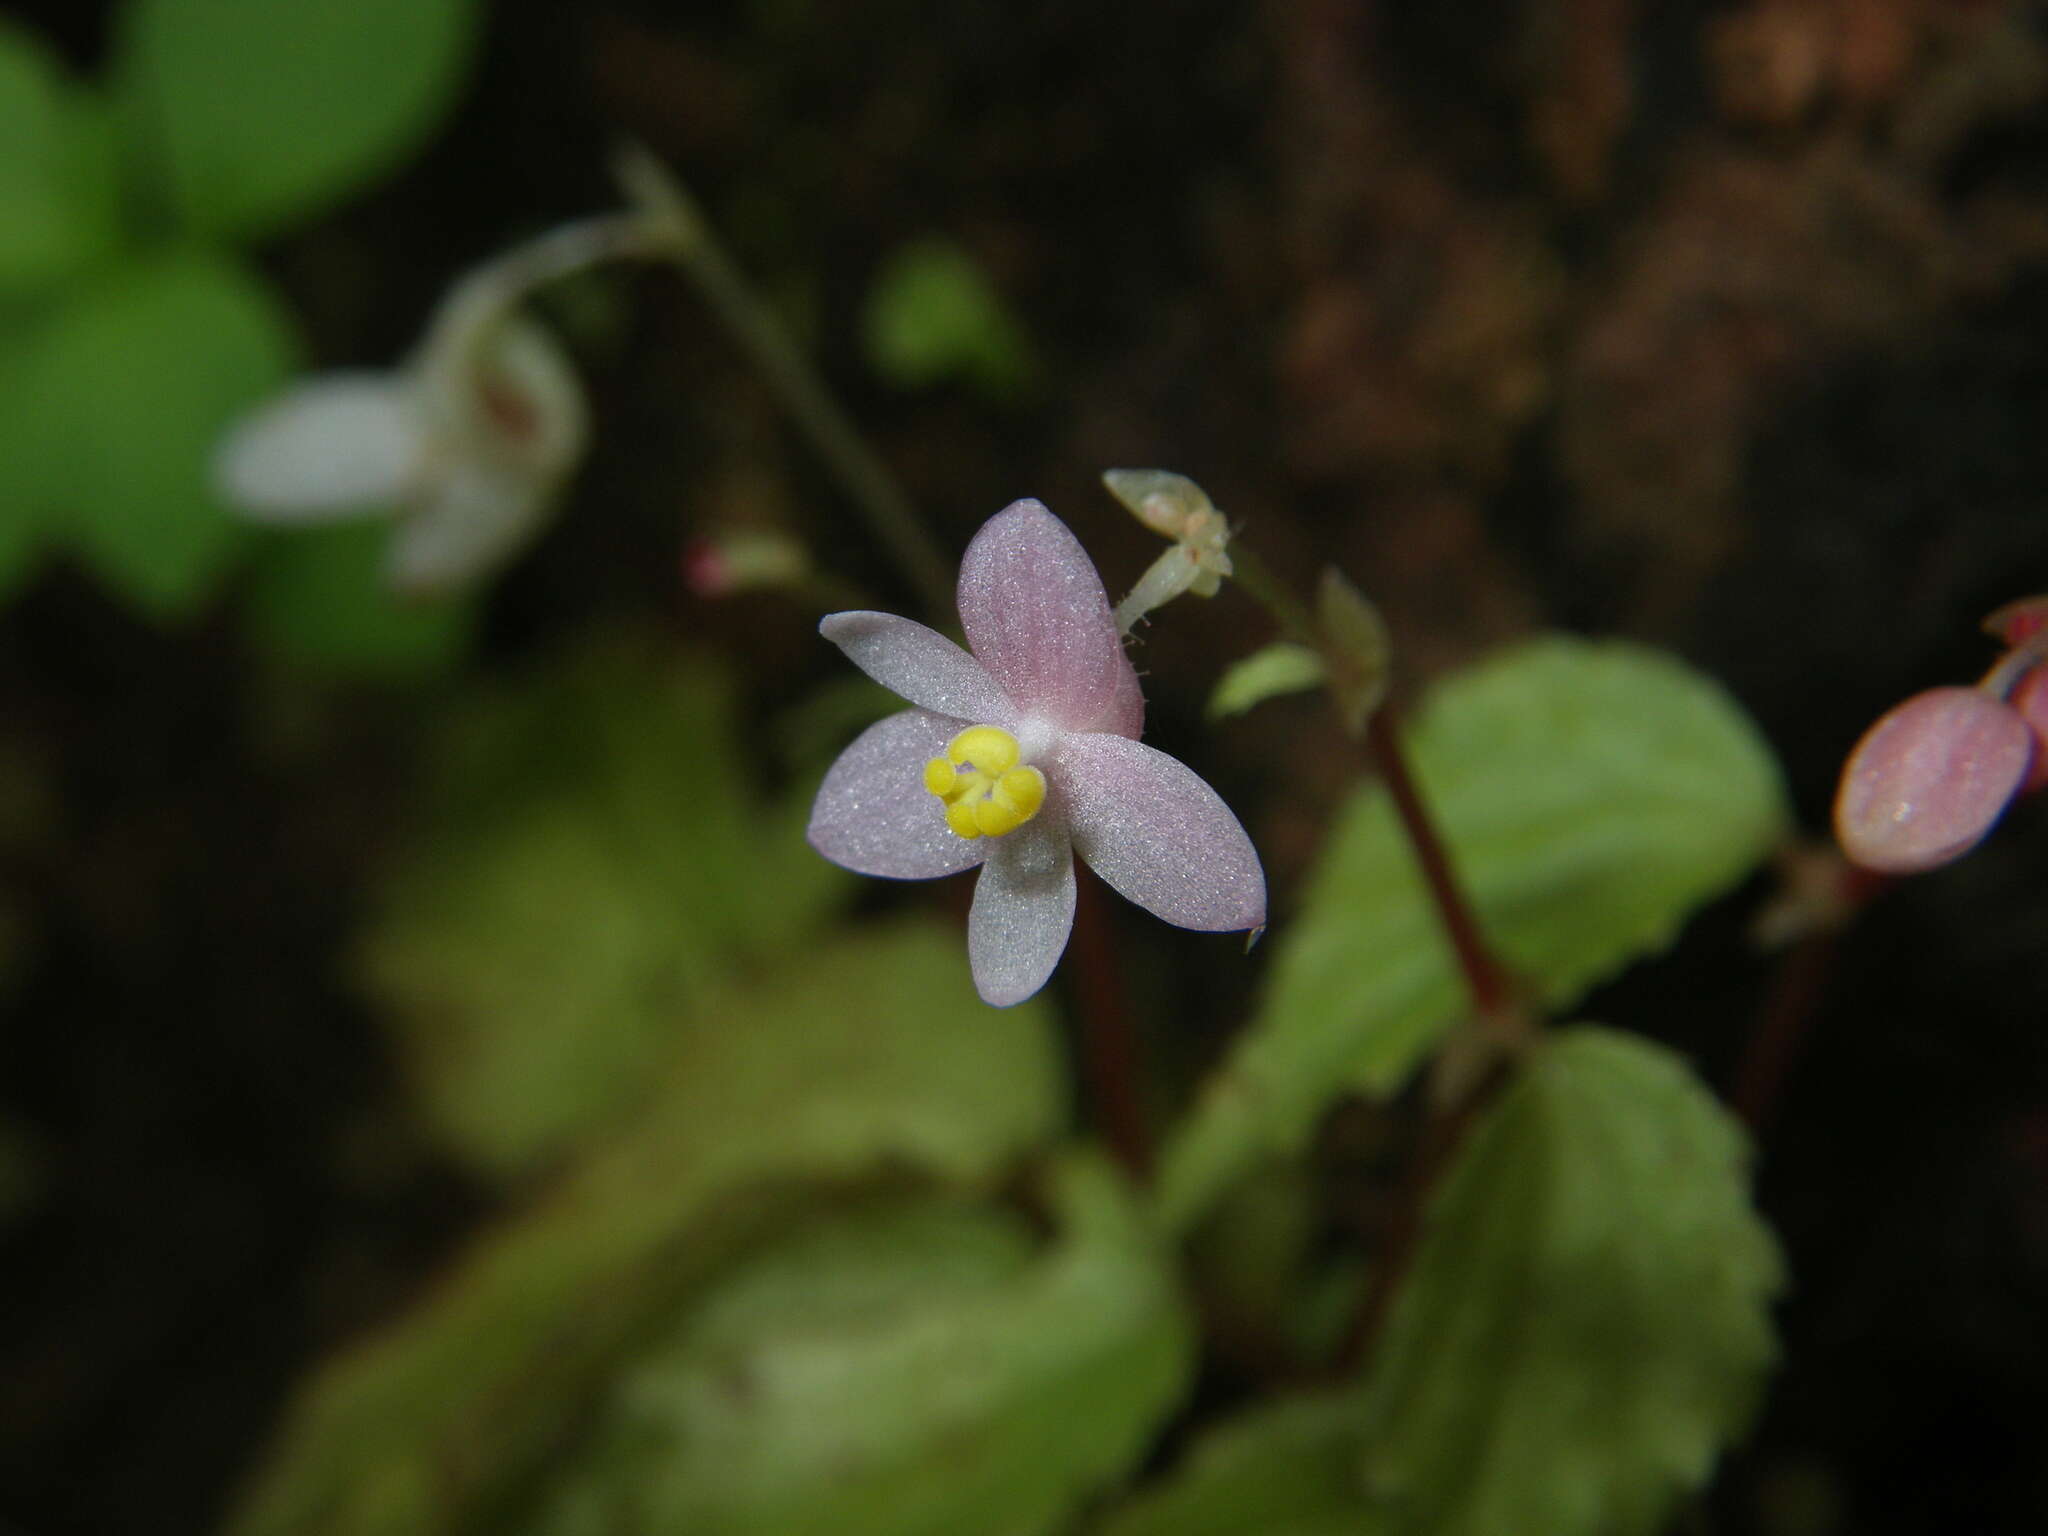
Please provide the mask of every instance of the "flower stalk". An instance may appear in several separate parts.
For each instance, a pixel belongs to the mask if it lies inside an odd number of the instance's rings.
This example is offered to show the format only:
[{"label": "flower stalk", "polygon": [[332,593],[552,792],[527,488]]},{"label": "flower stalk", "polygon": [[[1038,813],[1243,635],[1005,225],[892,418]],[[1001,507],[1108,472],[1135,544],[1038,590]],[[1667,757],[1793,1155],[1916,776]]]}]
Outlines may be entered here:
[{"label": "flower stalk", "polygon": [[641,208],[665,227],[664,252],[675,260],[720,321],[760,371],[931,613],[942,614],[951,607],[952,588],[948,563],[919,520],[906,493],[883,461],[870,448],[807,359],[722,246],[694,198],[665,167],[644,151],[630,146],[618,159],[618,177]]}]

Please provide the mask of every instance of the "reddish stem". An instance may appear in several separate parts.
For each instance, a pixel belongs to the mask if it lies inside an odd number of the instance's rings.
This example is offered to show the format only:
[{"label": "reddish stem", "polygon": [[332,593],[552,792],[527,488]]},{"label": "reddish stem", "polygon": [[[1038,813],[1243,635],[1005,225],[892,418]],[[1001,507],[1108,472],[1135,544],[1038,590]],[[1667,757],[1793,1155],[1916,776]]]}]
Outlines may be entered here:
[{"label": "reddish stem", "polygon": [[1753,1133],[1762,1131],[1770,1121],[1785,1084],[1811,1032],[1834,967],[1841,934],[1864,908],[1894,882],[1892,877],[1850,865],[1844,868],[1839,883],[1840,908],[1825,927],[1802,938],[1780,963],[1772,989],[1738,1063],[1730,1095],[1733,1108]]},{"label": "reddish stem", "polygon": [[1392,702],[1382,703],[1367,727],[1366,744],[1387,787],[1416,860],[1426,882],[1442,928],[1453,949],[1477,1016],[1496,1023],[1513,1017],[1517,1005],[1506,974],[1490,948],[1460,884],[1448,852],[1408,770],[1405,754],[1401,747]]},{"label": "reddish stem", "polygon": [[1071,975],[1081,1034],[1081,1065],[1092,1116],[1115,1155],[1129,1173],[1141,1183],[1149,1179],[1154,1164],[1153,1147],[1141,1091],[1143,1050],[1128,1004],[1120,964],[1098,878],[1077,867],[1077,907],[1071,942]]}]

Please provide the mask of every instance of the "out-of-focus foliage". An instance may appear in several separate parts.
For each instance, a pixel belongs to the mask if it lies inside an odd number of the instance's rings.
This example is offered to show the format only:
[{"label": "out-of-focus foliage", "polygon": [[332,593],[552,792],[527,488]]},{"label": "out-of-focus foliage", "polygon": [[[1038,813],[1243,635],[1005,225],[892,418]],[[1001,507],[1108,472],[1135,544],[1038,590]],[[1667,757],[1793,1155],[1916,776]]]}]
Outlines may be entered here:
[{"label": "out-of-focus foliage", "polygon": [[1058,1528],[1077,1500],[1134,1463],[1190,1375],[1192,1331],[1136,1203],[1107,1166],[1083,1157],[1062,1162],[1052,1179],[1053,1238],[1038,1252],[1023,1221],[998,1210],[926,1201],[838,1215],[753,1258],[664,1336],[652,1342],[615,1386],[568,1482],[523,1536],[591,1536],[620,1531],[674,1531],[716,1536],[1029,1536]]},{"label": "out-of-focus foliage", "polygon": [[189,612],[210,595],[240,535],[209,484],[209,458],[222,424],[283,381],[295,352],[289,322],[267,289],[238,263],[197,251],[114,266],[47,321],[36,336],[22,377],[35,439],[18,468],[29,477],[31,524],[62,529],[64,541],[131,602],[161,616]]},{"label": "out-of-focus foliage", "polygon": [[[709,664],[675,660],[646,640],[612,638],[589,646],[537,677],[472,696],[445,727],[425,826],[410,855],[396,871],[364,947],[365,976],[389,1010],[416,1091],[451,1147],[474,1169],[499,1176],[529,1168],[649,1092],[648,1069],[673,1050],[682,1029],[752,1031],[761,1010],[801,1011],[819,1000],[817,961],[836,961],[815,930],[850,880],[802,842],[809,785],[768,802],[734,735],[729,686]],[[917,1003],[924,976],[880,977],[881,992],[850,993],[872,1017],[872,1050],[912,1049],[927,1010]]]},{"label": "out-of-focus foliage", "polygon": [[1367,1384],[1361,1451],[1367,1489],[1394,1529],[1471,1536],[1513,1531],[1531,1536],[1644,1536],[1665,1529],[1674,1496],[1703,1484],[1723,1444],[1746,1426],[1775,1351],[1768,1309],[1782,1281],[1777,1246],[1749,1205],[1747,1137],[1677,1056],[1636,1036],[1580,1025],[1549,1038],[1471,1135],[1432,1203],[1428,1231],[1401,1291]]},{"label": "out-of-focus foliage", "polygon": [[[46,552],[75,555],[130,604],[160,619],[188,616],[215,595],[242,539],[210,481],[218,437],[239,413],[277,388],[299,359],[292,326],[268,285],[223,242],[279,233],[388,169],[419,142],[452,97],[476,29],[473,0],[380,0],[337,6],[318,0],[131,0],[117,19],[118,49],[104,87],[72,82],[33,33],[0,22],[0,343],[0,382],[11,405],[0,428],[0,597],[19,587]],[[288,661],[388,676],[424,670],[455,652],[467,625],[462,612],[402,612],[363,589],[356,543],[337,536],[267,563],[255,630]]]},{"label": "out-of-focus foliage", "polygon": [[121,20],[121,57],[115,68],[138,159],[158,181],[159,194],[189,232],[212,238],[259,238],[312,215],[395,164],[423,136],[453,92],[471,44],[476,8],[472,0],[358,0],[336,5],[312,0],[130,0]]},{"label": "out-of-focus foliage", "polygon": [[1675,1496],[1704,1482],[1722,1446],[1746,1426],[1775,1350],[1768,1310],[1782,1280],[1778,1248],[1749,1205],[1747,1138],[1678,1057],[1639,1037],[1578,1025],[1546,1040],[1466,1140],[1433,1200],[1426,1232],[1363,1384],[1315,1397],[1258,1406],[1210,1431],[1159,1486],[1143,1491],[1104,1525],[1101,1536],[1303,1536],[1420,1531],[1460,1536],[1648,1533],[1663,1529]]},{"label": "out-of-focus foliage", "polygon": [[1027,336],[989,280],[969,254],[949,241],[927,238],[896,251],[877,276],[866,305],[865,332],[869,361],[879,375],[897,386],[914,389],[952,380],[968,384],[997,402],[1011,400],[1030,387],[1038,369]]},{"label": "out-of-focus foliage", "polygon": [[[1550,639],[1524,646],[1443,685],[1412,730],[1412,759],[1478,913],[1509,967],[1552,1006],[1562,1006],[1628,962],[1664,947],[1695,908],[1739,879],[1770,849],[1787,821],[1782,788],[1769,748],[1721,688],[1669,657],[1633,646]],[[1375,785],[1359,792],[1341,818],[1299,916],[1283,929],[1268,990],[1255,1023],[1167,1149],[1160,1195],[1170,1220],[1184,1223],[1256,1159],[1298,1146],[1329,1102],[1347,1091],[1386,1095],[1402,1084],[1463,1006],[1462,984],[1388,800]]]},{"label": "out-of-focus foliage", "polygon": [[1138,1494],[1099,1526],[1097,1536],[1375,1536],[1395,1530],[1366,1505],[1358,1463],[1360,1416],[1357,1392],[1344,1390],[1262,1403],[1212,1427],[1189,1450],[1167,1480]]},{"label": "out-of-focus foliage", "polygon": [[55,287],[105,257],[117,244],[119,218],[111,125],[104,105],[95,93],[69,80],[38,36],[0,18],[0,211],[0,299],[10,300]]},{"label": "out-of-focus foliage", "polygon": [[[722,1010],[674,1020],[661,1061],[643,1062],[644,1097],[622,1131],[604,1135],[526,1211],[485,1232],[409,1317],[338,1358],[308,1384],[231,1529],[245,1536],[504,1530],[503,1510],[547,1458],[563,1451],[610,1380],[655,1332],[678,1322],[724,1267],[758,1242],[830,1204],[834,1192],[877,1180],[977,1188],[1055,1133],[1065,1114],[1054,1044],[1042,1009],[987,1010],[976,1001],[954,938],[919,923],[865,929],[753,991],[733,993]],[[1129,1231],[1108,1191],[1079,1201],[1075,1222],[1084,1231]]]},{"label": "out-of-focus foliage", "polygon": [[280,535],[260,536],[249,587],[251,631],[268,652],[303,671],[396,681],[436,673],[464,654],[476,625],[478,604],[470,595],[425,598],[394,593],[386,576],[390,527],[375,521],[294,530]]},{"label": "out-of-focus foliage", "polygon": [[1320,656],[1308,647],[1286,642],[1275,642],[1232,664],[1218,681],[1206,706],[1210,719],[1219,719],[1245,712],[1264,700],[1317,687],[1324,678],[1324,665]]}]

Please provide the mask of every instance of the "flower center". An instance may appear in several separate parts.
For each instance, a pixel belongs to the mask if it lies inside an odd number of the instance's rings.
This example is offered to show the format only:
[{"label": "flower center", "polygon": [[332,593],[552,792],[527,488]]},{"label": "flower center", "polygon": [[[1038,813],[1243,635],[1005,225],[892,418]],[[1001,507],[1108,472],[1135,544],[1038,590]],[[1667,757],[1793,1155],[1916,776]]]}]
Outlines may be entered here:
[{"label": "flower center", "polygon": [[998,726],[982,724],[961,731],[948,745],[944,755],[930,759],[924,769],[924,787],[943,802],[948,827],[964,839],[1007,834],[1031,819],[1043,805],[1047,783],[1039,768],[1020,765],[1021,749],[1016,737]]}]

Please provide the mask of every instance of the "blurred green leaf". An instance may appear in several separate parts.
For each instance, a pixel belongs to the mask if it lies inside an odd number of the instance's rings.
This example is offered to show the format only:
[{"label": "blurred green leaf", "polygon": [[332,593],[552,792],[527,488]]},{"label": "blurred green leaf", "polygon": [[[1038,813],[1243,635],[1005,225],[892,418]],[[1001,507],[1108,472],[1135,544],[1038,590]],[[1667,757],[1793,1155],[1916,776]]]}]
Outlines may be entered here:
[{"label": "blurred green leaf", "polygon": [[25,28],[0,17],[0,295],[12,297],[50,287],[77,275],[113,251],[119,240],[118,184],[114,166],[112,125],[106,107],[93,92],[69,80],[41,38]]},{"label": "blurred green leaf", "polygon": [[808,794],[765,803],[735,738],[728,685],[708,664],[676,660],[651,642],[610,638],[540,675],[468,701],[446,726],[424,829],[392,877],[364,947],[365,976],[393,1015],[400,1049],[426,1109],[459,1156],[482,1173],[511,1175],[556,1152],[592,1124],[629,1108],[689,1017],[732,1006],[724,994],[757,970],[790,970],[828,906],[851,882],[802,841]]},{"label": "blurred green leaf", "polygon": [[734,1257],[828,1206],[834,1191],[886,1177],[978,1188],[1051,1135],[1066,1116],[1057,1050],[1042,1009],[986,1010],[975,999],[956,937],[920,923],[872,929],[836,947],[809,946],[795,962],[675,1026],[665,1064],[653,1069],[644,1112],[547,1188],[532,1210],[487,1232],[447,1270],[413,1313],[331,1362],[302,1390],[230,1529],[237,1536],[422,1536],[507,1530],[505,1509],[574,1438],[609,1379],[664,1320],[675,1318]]},{"label": "blurred green leaf", "polygon": [[[1506,962],[1552,1007],[1563,1007],[1632,960],[1665,947],[1693,909],[1735,883],[1773,847],[1787,820],[1780,777],[1766,742],[1721,688],[1674,658],[1638,647],[1554,638],[1528,644],[1443,684],[1409,736],[1412,765],[1488,934]],[[1395,1092],[1465,1006],[1460,979],[1391,806],[1376,784],[1360,790],[1343,813],[1297,919],[1283,929],[1262,1010],[1166,1149],[1160,1196],[1171,1221],[1186,1222],[1247,1166],[1299,1146],[1326,1107],[1341,1094]]]},{"label": "blurred green leaf", "polygon": [[1392,1528],[1375,1518],[1364,1499],[1358,1466],[1360,1418],[1356,1392],[1321,1394],[1257,1405],[1203,1434],[1166,1480],[1139,1493],[1096,1528],[1096,1536],[1369,1536]]},{"label": "blurred green leaf", "polygon": [[0,603],[9,599],[32,577],[57,534],[58,468],[52,458],[41,418],[39,370],[43,337],[40,328],[31,324],[0,332],[0,400],[10,401],[10,409],[0,412]]},{"label": "blurred green leaf", "polygon": [[973,258],[952,242],[936,238],[917,241],[898,250],[877,275],[866,305],[864,324],[869,363],[880,377],[901,388],[919,388],[947,381],[964,381],[997,401],[1011,399],[1029,387],[1037,370],[1027,337]]},{"label": "blurred green leaf", "polygon": [[1397,1528],[1460,1536],[1647,1535],[1665,1529],[1675,1496],[1704,1484],[1723,1445],[1747,1426],[1775,1349],[1768,1308],[1783,1278],[1776,1244],[1749,1205],[1746,1136],[1678,1056],[1637,1036],[1582,1025],[1551,1036],[1468,1138],[1433,1202],[1425,1235],[1376,1355],[1363,1416],[1367,1487]]},{"label": "blurred green leaf", "polygon": [[171,209],[189,230],[211,236],[259,237],[312,217],[401,162],[429,133],[452,100],[473,44],[478,17],[472,0],[131,0],[122,18],[115,75],[144,166],[158,178]]},{"label": "blurred green leaf", "polygon": [[882,1220],[838,1220],[770,1251],[742,1269],[622,1376],[575,1473],[525,1536],[642,1531],[727,1536],[1027,1536],[1058,1528],[1080,1499],[1136,1461],[1188,1382],[1193,1337],[1156,1244],[1112,1170],[1094,1159],[1065,1162],[1054,1183],[1055,1240],[1034,1259],[1023,1222],[961,1207],[909,1206]]},{"label": "blurred green leaf", "polygon": [[21,470],[27,482],[59,501],[69,541],[104,580],[135,604],[161,617],[187,613],[204,600],[238,538],[236,523],[209,483],[216,440],[240,411],[277,387],[290,371],[296,350],[291,325],[268,290],[238,263],[194,251],[112,270],[91,289],[78,295],[42,330],[22,365],[34,387],[26,413],[36,436],[41,463]]},{"label": "blurred green leaf", "polygon": [[1208,702],[1207,713],[1212,720],[1242,713],[1272,697],[1303,691],[1319,686],[1325,676],[1322,658],[1308,647],[1286,642],[1275,642],[1232,664],[1221,677]]},{"label": "blurred green leaf", "polygon": [[394,593],[384,571],[392,530],[384,518],[295,530],[259,542],[249,596],[251,623],[262,644],[286,663],[320,674],[399,681],[437,675],[463,656],[475,630],[478,605],[467,597],[410,597]]}]

